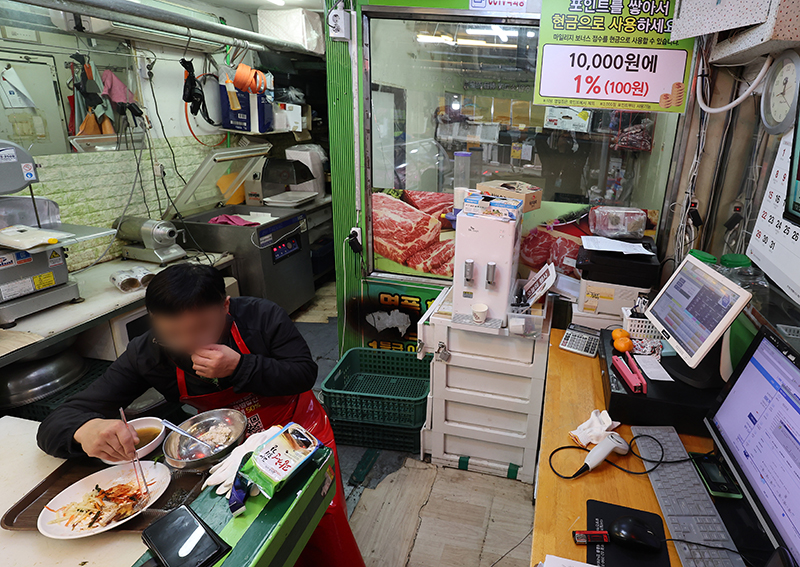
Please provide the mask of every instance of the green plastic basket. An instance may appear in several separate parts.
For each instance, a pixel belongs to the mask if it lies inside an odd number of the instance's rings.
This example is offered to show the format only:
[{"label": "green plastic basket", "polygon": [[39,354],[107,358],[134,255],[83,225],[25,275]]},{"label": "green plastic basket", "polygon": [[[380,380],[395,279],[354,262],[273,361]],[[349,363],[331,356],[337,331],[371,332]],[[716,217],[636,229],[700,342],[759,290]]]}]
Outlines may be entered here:
[{"label": "green plastic basket", "polygon": [[415,353],[377,350],[366,348],[353,348],[346,353],[322,384],[323,402],[331,420],[337,420],[420,429],[425,422],[427,396],[430,389],[430,370],[431,354],[419,361]]},{"label": "green plastic basket", "polygon": [[331,420],[331,424],[337,445],[348,445],[413,453],[420,453],[420,429],[372,424],[368,424],[337,420]]}]

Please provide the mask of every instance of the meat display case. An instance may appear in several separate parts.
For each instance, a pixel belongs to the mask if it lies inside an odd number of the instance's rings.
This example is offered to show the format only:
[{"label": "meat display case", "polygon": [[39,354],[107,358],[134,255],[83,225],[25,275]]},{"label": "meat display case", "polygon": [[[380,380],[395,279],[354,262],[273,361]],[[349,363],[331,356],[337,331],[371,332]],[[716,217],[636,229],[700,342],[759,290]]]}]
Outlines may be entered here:
[{"label": "meat display case", "polygon": [[[528,183],[543,190],[541,209],[526,213],[522,227],[521,278],[550,261],[564,274],[573,275],[581,235],[552,229],[553,222],[595,203],[638,207],[648,211],[648,227],[653,229],[659,222],[681,117],[677,114],[631,113],[623,115],[611,109],[578,109],[533,105],[541,1],[512,3],[433,0],[424,3],[389,0],[354,0],[344,12],[350,17],[351,41],[328,40],[326,57],[329,80],[330,135],[343,143],[331,145],[334,223],[341,262],[337,262],[337,284],[345,347],[360,346],[409,350],[417,348],[414,324],[442,289],[452,282],[454,250],[454,211],[458,204],[456,187],[475,188],[479,182],[502,180]],[[364,237],[363,255],[353,254],[341,245],[354,226],[361,227]],[[369,323],[379,311],[390,317],[399,324],[379,329]],[[578,124],[560,118],[571,113],[581,118]],[[335,0],[326,0],[327,8],[337,8]],[[408,327],[399,316],[411,317]],[[624,131],[632,127],[639,137]]]}]

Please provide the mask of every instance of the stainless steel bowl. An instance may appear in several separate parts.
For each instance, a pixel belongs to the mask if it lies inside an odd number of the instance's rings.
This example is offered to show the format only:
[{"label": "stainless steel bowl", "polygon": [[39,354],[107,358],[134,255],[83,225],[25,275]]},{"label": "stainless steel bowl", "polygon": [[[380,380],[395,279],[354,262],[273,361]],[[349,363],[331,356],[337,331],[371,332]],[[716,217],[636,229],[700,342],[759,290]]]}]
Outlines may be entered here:
[{"label": "stainless steel bowl", "polygon": [[171,432],[166,438],[163,445],[163,450],[167,464],[176,469],[199,470],[205,470],[226,457],[237,446],[243,441],[247,424],[247,420],[244,414],[234,409],[219,409],[201,413],[181,423],[179,427],[196,437],[206,433],[212,426],[223,424],[231,428],[232,432],[228,442],[224,444],[222,448],[211,454],[203,446],[192,440],[175,432]]}]

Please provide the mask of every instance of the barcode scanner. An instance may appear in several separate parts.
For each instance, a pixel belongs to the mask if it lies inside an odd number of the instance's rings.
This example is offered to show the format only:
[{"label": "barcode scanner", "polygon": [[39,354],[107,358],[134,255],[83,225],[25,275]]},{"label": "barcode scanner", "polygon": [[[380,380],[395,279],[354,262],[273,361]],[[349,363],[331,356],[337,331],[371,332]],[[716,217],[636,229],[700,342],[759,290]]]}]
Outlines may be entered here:
[{"label": "barcode scanner", "polygon": [[600,464],[607,459],[612,452],[622,455],[626,455],[630,449],[629,445],[619,434],[612,432],[592,449],[586,457],[583,465],[576,473],[573,478],[575,478],[594,469]]}]

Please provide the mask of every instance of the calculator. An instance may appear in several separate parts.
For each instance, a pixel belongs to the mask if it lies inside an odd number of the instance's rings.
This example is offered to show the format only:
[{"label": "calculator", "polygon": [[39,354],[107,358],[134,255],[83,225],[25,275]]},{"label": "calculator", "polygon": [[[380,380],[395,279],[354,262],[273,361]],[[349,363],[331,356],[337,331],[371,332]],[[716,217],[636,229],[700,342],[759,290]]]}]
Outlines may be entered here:
[{"label": "calculator", "polygon": [[579,354],[590,357],[596,356],[598,350],[600,338],[600,332],[592,328],[574,324],[570,324],[565,333],[559,346],[562,349]]}]

